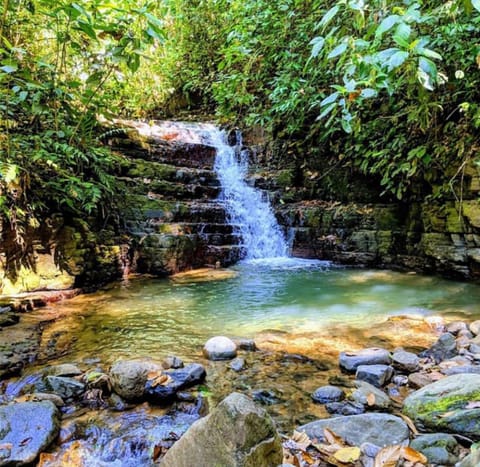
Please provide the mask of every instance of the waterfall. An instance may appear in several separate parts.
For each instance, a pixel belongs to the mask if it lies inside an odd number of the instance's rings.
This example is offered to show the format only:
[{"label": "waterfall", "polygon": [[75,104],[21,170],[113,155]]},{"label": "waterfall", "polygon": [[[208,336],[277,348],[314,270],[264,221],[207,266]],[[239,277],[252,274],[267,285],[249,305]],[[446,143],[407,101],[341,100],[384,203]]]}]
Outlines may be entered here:
[{"label": "waterfall", "polygon": [[214,169],[219,179],[221,186],[220,199],[225,203],[228,219],[240,235],[242,239],[242,243],[246,250],[246,259],[255,259],[279,257],[286,257],[288,252],[286,240],[278,224],[268,200],[262,192],[249,185],[246,181],[248,166],[248,152],[241,150],[242,145],[240,132],[237,132],[237,140],[234,148],[227,143],[226,133],[212,126],[207,136],[210,144],[216,149],[216,157]]}]

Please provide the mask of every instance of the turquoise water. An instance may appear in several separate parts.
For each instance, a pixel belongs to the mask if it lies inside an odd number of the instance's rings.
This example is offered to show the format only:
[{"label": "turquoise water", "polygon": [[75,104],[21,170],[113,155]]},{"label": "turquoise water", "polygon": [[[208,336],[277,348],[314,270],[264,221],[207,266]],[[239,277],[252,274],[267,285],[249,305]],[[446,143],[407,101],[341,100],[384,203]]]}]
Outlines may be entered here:
[{"label": "turquoise water", "polygon": [[45,339],[59,332],[66,334],[65,340],[69,342],[68,359],[97,356],[107,363],[119,357],[145,356],[160,357],[172,353],[188,357],[197,356],[206,339],[216,335],[253,338],[265,330],[291,333],[314,332],[340,324],[347,324],[354,328],[368,327],[393,315],[444,316],[470,320],[479,316],[480,286],[424,276],[387,271],[348,269],[332,266],[324,262],[290,259],[252,261],[240,264],[233,268],[237,276],[228,279],[200,282],[183,278],[181,282],[170,279],[141,279],[115,285],[93,294],[78,297],[58,306],[69,315],[48,328]]}]

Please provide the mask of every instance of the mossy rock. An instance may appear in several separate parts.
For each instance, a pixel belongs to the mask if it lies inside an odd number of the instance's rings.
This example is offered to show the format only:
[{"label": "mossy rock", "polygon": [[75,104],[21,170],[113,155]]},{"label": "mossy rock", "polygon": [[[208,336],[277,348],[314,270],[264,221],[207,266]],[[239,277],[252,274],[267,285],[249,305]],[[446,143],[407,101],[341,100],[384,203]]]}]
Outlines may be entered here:
[{"label": "mossy rock", "polygon": [[408,396],[404,402],[403,412],[417,423],[427,428],[439,431],[444,430],[460,434],[480,440],[480,408],[476,405],[480,406],[480,374],[460,374],[447,377],[424,387]]}]

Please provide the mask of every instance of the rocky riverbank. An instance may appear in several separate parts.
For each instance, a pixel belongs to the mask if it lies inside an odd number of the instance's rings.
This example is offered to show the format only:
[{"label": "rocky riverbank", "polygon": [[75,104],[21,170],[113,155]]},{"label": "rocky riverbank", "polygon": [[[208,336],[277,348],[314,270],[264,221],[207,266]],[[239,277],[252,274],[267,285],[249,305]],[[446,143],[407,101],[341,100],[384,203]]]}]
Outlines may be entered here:
[{"label": "rocky riverbank", "polygon": [[[26,465],[36,460],[42,467],[64,465],[107,465],[110,461],[122,465],[193,465],[190,459],[195,459],[195,465],[275,466],[280,464],[298,466],[447,466],[478,467],[478,452],[474,443],[480,439],[480,323],[453,322],[443,327],[437,341],[420,353],[398,348],[373,347],[340,352],[336,369],[305,356],[258,349],[252,340],[236,341],[219,336],[205,343],[203,363],[184,364],[178,357],[170,356],[161,361],[147,360],[118,360],[107,368],[93,358],[89,362],[52,365],[18,379],[3,382],[0,412],[0,465]],[[278,410],[285,398],[294,400],[299,394],[285,392],[277,379],[292,377],[300,382],[303,378],[300,372],[307,372],[311,381],[309,397],[319,409],[316,418],[308,414],[298,414],[294,433],[278,424]],[[221,403],[210,396],[205,378],[215,375],[215,371],[227,372],[227,379],[237,381],[232,394]],[[261,388],[251,390],[252,372],[257,373],[266,365],[274,368]],[[315,381],[322,372],[329,372],[328,384],[314,388]],[[296,366],[296,374],[285,372],[292,361]]]}]

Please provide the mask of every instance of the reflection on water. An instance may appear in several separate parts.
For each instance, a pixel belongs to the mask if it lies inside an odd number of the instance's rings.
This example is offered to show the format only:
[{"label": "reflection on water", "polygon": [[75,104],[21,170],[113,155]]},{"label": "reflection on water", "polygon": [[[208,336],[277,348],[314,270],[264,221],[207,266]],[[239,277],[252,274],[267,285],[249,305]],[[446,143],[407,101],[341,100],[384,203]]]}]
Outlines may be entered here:
[{"label": "reflection on water", "polygon": [[253,337],[266,329],[292,333],[313,332],[341,324],[359,328],[371,326],[389,316],[404,314],[426,316],[436,314],[458,316],[467,320],[479,315],[477,304],[480,300],[480,287],[472,284],[446,281],[438,278],[386,271],[357,270],[334,267],[325,262],[280,258],[276,260],[246,262],[236,266],[237,275],[223,280],[195,282],[183,279],[180,283],[170,279],[161,280],[147,279],[133,280],[126,284],[119,284],[91,295],[81,296],[59,305],[67,311],[67,316],[47,330],[46,340],[61,330],[71,347],[67,360],[98,356],[106,363],[123,356],[148,356],[161,358],[172,353],[192,359],[197,358],[202,345],[209,337],[220,334],[235,337]]}]

